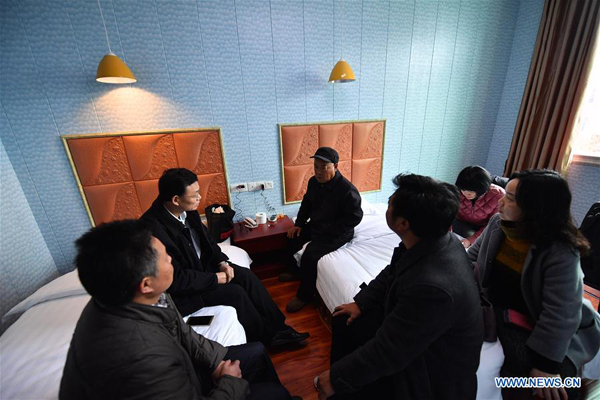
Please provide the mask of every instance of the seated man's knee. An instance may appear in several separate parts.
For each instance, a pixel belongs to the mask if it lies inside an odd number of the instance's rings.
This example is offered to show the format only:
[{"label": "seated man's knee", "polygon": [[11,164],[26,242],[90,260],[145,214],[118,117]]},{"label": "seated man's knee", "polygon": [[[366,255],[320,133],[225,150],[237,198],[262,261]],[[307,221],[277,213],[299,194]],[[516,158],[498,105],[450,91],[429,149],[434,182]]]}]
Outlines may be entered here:
[{"label": "seated man's knee", "polygon": [[301,260],[301,265],[307,265],[311,264],[316,265],[321,258],[326,254],[320,247],[312,246],[309,244],[302,255]]},{"label": "seated man's knee", "polygon": [[247,350],[249,354],[256,355],[268,354],[265,346],[260,342],[251,342],[245,344]]},{"label": "seated man's knee", "polygon": [[347,321],[350,315],[344,314],[336,316],[335,315],[332,319],[331,328],[332,326],[332,331],[343,331],[348,329]]},{"label": "seated man's knee", "polygon": [[235,303],[239,303],[240,301],[244,301],[248,296],[244,288],[241,286],[229,283],[224,286],[223,287],[225,293],[226,291],[226,296],[230,299],[235,301]]},{"label": "seated man's knee", "polygon": [[242,284],[250,282],[260,282],[260,281],[257,276],[253,273],[252,273],[250,269],[242,267],[237,266],[235,267],[234,268],[234,282],[237,282]]}]

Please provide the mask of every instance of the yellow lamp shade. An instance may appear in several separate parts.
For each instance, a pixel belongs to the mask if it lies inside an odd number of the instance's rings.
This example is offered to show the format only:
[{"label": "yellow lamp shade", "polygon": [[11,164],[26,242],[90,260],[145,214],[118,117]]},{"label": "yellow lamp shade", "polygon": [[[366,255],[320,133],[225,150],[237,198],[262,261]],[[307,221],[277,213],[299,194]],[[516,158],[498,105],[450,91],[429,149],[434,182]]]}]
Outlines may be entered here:
[{"label": "yellow lamp shade", "polygon": [[341,59],[343,60],[338,61],[334,67],[330,75],[329,80],[330,83],[342,83],[355,81],[355,76],[353,71],[349,64],[345,60]]},{"label": "yellow lamp shade", "polygon": [[116,84],[133,83],[137,81],[134,75],[127,65],[114,54],[112,53],[107,53],[98,65],[96,80],[99,82]]}]

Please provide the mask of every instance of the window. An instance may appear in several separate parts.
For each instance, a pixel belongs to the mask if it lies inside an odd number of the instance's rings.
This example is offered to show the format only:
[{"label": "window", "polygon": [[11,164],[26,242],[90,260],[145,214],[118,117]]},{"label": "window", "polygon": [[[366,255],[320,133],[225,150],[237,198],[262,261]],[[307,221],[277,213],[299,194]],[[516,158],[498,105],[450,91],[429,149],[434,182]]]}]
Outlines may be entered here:
[{"label": "window", "polygon": [[[600,43],[597,43],[595,52],[592,62],[592,68],[586,88],[584,93],[584,97],[579,110],[574,134],[575,139],[573,148],[574,158],[574,162],[588,162],[596,164],[600,164]],[[600,40],[599,36],[596,41]]]}]

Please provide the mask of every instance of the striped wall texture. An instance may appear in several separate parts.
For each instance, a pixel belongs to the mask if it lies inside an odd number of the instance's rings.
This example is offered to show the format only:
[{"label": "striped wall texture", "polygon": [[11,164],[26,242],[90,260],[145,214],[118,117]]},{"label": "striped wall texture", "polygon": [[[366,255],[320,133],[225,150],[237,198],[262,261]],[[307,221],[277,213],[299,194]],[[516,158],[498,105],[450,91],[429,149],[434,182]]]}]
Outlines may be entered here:
[{"label": "striped wall texture", "polygon": [[[357,76],[357,82],[335,86],[326,82],[334,63],[340,58],[342,1],[327,0],[283,1],[197,0],[101,0],[112,50],[130,66],[139,81],[133,85],[119,86],[95,83],[97,63],[108,50],[96,0],[3,0],[0,4],[0,130],[3,146],[27,201],[18,205],[17,215],[29,208],[59,274],[72,269],[74,241],[90,226],[60,140],[60,135],[218,126],[222,128],[229,183],[272,180],[276,189],[266,192],[268,200],[278,211],[295,215],[298,205],[283,206],[277,123],[291,123],[383,118],[387,120],[382,191],[367,195],[368,201],[385,202],[393,189],[391,178],[400,172],[415,172],[450,181],[468,164],[500,165],[507,151],[491,152],[490,145],[497,143],[504,148],[512,135],[544,0],[402,0],[346,0],[343,5],[344,27],[344,56]],[[233,197],[234,205],[246,216],[265,209],[261,195],[245,193]],[[0,239],[23,234],[20,228],[3,225]],[[36,267],[23,258],[24,270]],[[40,272],[36,278],[42,282],[49,274]]]}]

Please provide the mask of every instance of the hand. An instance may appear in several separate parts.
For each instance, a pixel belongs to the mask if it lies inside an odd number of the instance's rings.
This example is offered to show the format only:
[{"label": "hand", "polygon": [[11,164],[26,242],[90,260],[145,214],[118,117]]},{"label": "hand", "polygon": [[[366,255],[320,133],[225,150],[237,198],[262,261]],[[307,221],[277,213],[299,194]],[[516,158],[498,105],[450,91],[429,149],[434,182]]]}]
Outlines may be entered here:
[{"label": "hand", "polygon": [[224,360],[216,367],[211,376],[214,383],[216,384],[219,379],[224,375],[228,375],[239,378],[242,378],[242,375],[240,367],[240,361],[238,360],[232,362],[231,360]]},{"label": "hand", "polygon": [[335,393],[330,380],[330,370],[327,370],[319,375],[318,378],[316,390],[317,390],[319,400],[324,400],[331,396]]},{"label": "hand", "polygon": [[362,313],[356,302],[351,302],[353,303],[343,304],[335,307],[334,311],[332,315],[335,316],[347,314],[350,316],[347,321],[347,325],[350,325],[355,319],[359,317]]},{"label": "hand", "polygon": [[461,243],[465,249],[469,248],[471,244],[469,240],[467,239],[463,239],[462,238]]},{"label": "hand", "polygon": [[296,236],[300,236],[302,229],[301,227],[295,226],[288,230],[288,231],[287,235],[290,240]]},{"label": "hand", "polygon": [[224,272],[217,272],[216,275],[218,280],[218,284],[224,284],[228,283],[227,276],[228,275]]},{"label": "hand", "polygon": [[219,269],[220,271],[225,273],[226,275],[226,283],[229,283],[234,277],[234,270],[227,261],[222,261],[219,265]]},{"label": "hand", "polygon": [[[547,387],[545,388],[541,388],[535,389],[537,396],[538,396],[546,400],[567,400],[568,396],[565,388],[551,388]],[[560,377],[560,374],[552,374],[544,372],[535,368],[533,368],[530,373],[530,377],[541,377],[545,378],[556,377]]]}]

